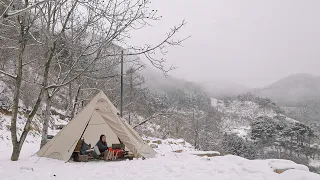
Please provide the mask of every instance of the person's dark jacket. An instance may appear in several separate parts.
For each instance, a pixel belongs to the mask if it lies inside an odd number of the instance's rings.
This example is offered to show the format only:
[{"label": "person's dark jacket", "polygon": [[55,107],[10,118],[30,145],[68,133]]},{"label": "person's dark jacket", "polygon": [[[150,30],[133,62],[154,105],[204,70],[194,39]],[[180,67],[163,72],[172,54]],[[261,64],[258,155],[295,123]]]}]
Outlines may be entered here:
[{"label": "person's dark jacket", "polygon": [[102,142],[102,140],[99,140],[96,145],[98,146],[100,153],[101,153],[107,150],[108,148],[107,143]]},{"label": "person's dark jacket", "polygon": [[88,144],[83,141],[82,148],[81,146],[80,154],[83,155],[88,154],[85,152],[91,148],[91,144]]}]

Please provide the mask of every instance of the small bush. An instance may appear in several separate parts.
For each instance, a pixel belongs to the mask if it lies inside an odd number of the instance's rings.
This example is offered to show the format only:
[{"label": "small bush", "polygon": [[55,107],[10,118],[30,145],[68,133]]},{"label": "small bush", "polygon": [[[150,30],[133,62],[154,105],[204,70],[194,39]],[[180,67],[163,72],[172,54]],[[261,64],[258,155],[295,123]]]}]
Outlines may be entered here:
[{"label": "small bush", "polygon": [[315,173],[320,174],[320,167],[308,166],[310,172],[311,172]]},{"label": "small bush", "polygon": [[244,140],[244,139],[233,134],[229,135],[230,134],[226,134],[224,137],[223,146],[223,150],[222,154],[230,154],[235,155],[249,159],[255,159],[257,155],[256,147],[255,146],[252,142]]}]

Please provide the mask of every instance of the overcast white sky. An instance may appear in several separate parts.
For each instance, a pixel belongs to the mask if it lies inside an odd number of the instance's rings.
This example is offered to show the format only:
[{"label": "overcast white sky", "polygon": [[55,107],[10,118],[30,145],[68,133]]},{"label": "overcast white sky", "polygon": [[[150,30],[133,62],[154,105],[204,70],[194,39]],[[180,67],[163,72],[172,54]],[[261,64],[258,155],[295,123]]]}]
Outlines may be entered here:
[{"label": "overcast white sky", "polygon": [[168,62],[178,66],[178,69],[171,73],[171,75],[194,81],[225,81],[238,83],[251,87],[259,87],[264,86],[290,74],[299,73],[309,73],[315,75],[320,75],[320,0],[153,0],[152,7],[157,10],[163,16],[163,20],[153,23],[153,28],[147,28],[141,31],[140,34],[133,34],[134,38],[131,40],[136,43],[153,42],[158,41],[165,37],[165,33],[174,25],[185,19],[188,24],[180,33],[180,37],[191,35],[192,37],[185,42],[183,48],[179,47],[171,49],[167,57]]}]

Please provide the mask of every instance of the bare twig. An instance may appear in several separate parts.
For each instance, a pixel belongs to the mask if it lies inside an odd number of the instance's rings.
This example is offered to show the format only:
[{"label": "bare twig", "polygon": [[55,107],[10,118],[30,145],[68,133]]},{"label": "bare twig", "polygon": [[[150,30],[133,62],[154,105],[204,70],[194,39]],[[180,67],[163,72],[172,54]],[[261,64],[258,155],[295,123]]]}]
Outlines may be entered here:
[{"label": "bare twig", "polygon": [[18,77],[15,75],[13,75],[2,70],[0,70],[0,73],[15,79]]},{"label": "bare twig", "polygon": [[35,59],[33,60],[22,64],[22,66],[24,66],[30,64],[38,60],[39,59]]},{"label": "bare twig", "polygon": [[14,17],[19,15],[25,12],[30,10],[35,7],[47,2],[52,1],[54,0],[45,0],[38,2],[35,3],[29,6],[19,10],[11,12],[9,10],[12,5],[14,1],[15,0],[12,0],[6,9],[0,17],[0,23],[2,23],[5,19]]},{"label": "bare twig", "polygon": [[145,119],[145,120],[138,124],[133,127],[134,130],[135,128],[140,126],[151,120],[155,118],[158,114],[154,114],[156,115],[153,115]]}]

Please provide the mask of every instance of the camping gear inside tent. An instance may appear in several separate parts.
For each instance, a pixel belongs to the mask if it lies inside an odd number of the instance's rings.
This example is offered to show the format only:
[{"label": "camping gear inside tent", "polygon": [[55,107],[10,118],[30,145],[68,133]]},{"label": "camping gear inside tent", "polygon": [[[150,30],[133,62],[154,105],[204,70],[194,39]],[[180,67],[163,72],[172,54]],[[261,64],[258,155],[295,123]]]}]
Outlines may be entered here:
[{"label": "camping gear inside tent", "polygon": [[65,126],[51,141],[50,141],[43,146],[36,154],[40,157],[45,157],[68,161],[70,158],[79,140],[84,139],[86,143],[94,145],[97,143],[101,134],[105,135],[108,146],[110,147],[114,144],[119,144],[119,138],[127,149],[137,157],[142,156],[146,158],[150,158],[155,157],[156,153],[155,150],[148,146],[138,134],[124,119],[119,116],[119,112],[116,108],[104,93],[101,91]]}]

